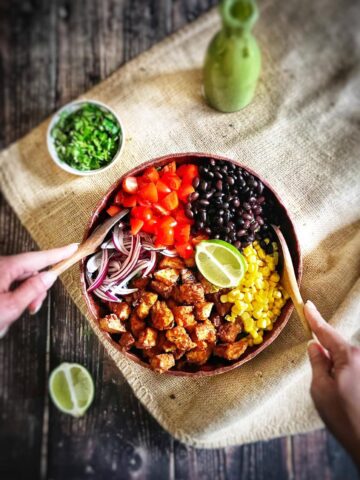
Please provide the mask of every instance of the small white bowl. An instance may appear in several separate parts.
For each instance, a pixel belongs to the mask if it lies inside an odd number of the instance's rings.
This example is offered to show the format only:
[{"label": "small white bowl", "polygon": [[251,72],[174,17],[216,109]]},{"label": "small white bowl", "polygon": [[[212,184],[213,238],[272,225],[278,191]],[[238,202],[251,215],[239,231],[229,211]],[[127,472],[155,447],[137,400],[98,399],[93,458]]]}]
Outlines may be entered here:
[{"label": "small white bowl", "polygon": [[[86,99],[72,102],[67,104],[55,113],[51,120],[47,130],[47,146],[51,157],[55,164],[66,172],[80,176],[87,176],[101,173],[110,168],[117,160],[122,152],[125,141],[125,133],[123,125],[117,113],[104,103],[94,100],[87,100]],[[110,163],[107,165],[98,169],[85,171],[77,170],[61,160],[57,154],[53,138],[51,132],[53,128],[59,120],[61,114],[65,111],[71,113],[79,109],[83,104],[93,104],[98,106],[114,115],[120,127],[122,136],[119,144],[118,149]]]}]

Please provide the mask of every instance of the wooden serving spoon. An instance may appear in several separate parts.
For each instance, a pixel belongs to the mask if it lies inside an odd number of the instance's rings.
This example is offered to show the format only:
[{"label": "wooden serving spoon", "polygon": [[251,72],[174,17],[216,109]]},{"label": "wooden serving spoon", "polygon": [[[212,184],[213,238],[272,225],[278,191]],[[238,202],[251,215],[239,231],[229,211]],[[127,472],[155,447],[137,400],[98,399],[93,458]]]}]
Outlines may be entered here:
[{"label": "wooden serving spoon", "polygon": [[123,210],[113,217],[109,218],[96,228],[88,238],[81,244],[79,246],[77,250],[73,255],[66,259],[56,264],[49,269],[59,275],[75,264],[83,258],[94,253],[102,243],[108,233],[130,210]]},{"label": "wooden serving spoon", "polygon": [[296,279],[293,264],[289,250],[285,239],[280,229],[277,226],[273,225],[272,226],[275,232],[279,241],[281,247],[283,259],[283,269],[281,281],[283,286],[290,296],[292,300],[297,313],[302,323],[304,329],[309,336],[312,336],[312,332],[308,322],[304,314],[304,304]]}]

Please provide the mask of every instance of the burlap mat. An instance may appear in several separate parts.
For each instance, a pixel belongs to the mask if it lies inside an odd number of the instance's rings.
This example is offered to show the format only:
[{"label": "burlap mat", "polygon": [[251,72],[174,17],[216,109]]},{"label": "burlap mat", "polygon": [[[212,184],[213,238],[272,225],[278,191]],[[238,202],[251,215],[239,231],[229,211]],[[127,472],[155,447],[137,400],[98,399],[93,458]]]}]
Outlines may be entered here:
[{"label": "burlap mat", "polygon": [[[261,3],[261,19],[256,29],[263,53],[263,72],[254,102],[242,112],[226,115],[215,112],[204,104],[201,93],[201,67],[207,43],[219,26],[218,13],[212,12],[129,63],[85,96],[107,102],[121,115],[127,132],[126,148],[120,163],[99,177],[78,178],[62,172],[50,161],[45,144],[47,121],[0,155],[1,186],[9,202],[40,248],[48,248],[80,240],[92,209],[113,181],[128,169],[151,158],[172,152],[199,151],[216,153],[239,159],[267,178],[284,199],[295,221],[305,258],[302,290],[304,297],[314,300],[328,320],[347,336],[359,340],[360,242],[359,224],[360,126],[360,18],[356,1],[308,0],[300,3],[275,0]],[[249,363],[232,372],[212,378],[198,379],[160,376],[131,363],[119,353],[107,347],[108,352],[132,387],[136,395],[163,427],[180,440],[202,447],[218,447],[311,430],[321,425],[308,394],[310,374],[305,352],[306,342],[297,318],[294,314],[279,338],[264,352]],[[80,293],[78,267],[63,276],[63,281],[72,298],[86,316],[86,309]],[[96,334],[102,342],[102,333],[92,324]]]}]

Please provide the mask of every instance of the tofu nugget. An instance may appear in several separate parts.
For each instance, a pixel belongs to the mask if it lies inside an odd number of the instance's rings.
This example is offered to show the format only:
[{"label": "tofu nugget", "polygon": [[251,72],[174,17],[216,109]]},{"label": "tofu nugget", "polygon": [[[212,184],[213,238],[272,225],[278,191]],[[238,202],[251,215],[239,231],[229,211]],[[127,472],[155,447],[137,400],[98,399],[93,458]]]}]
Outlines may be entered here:
[{"label": "tofu nugget", "polygon": [[143,292],[140,299],[140,302],[136,308],[135,311],[139,318],[142,319],[146,318],[148,315],[152,306],[154,305],[158,298],[158,296],[156,293],[148,292]]},{"label": "tofu nugget", "polygon": [[185,265],[182,259],[178,257],[168,257],[164,256],[161,260],[159,264],[159,269],[165,268],[169,268],[181,270],[185,267]]},{"label": "tofu nugget", "polygon": [[171,286],[175,285],[179,277],[179,271],[172,268],[165,268],[167,269],[162,269],[155,272],[154,271],[154,276],[156,280],[161,282],[165,284],[166,285]]},{"label": "tofu nugget", "polygon": [[130,327],[131,331],[135,338],[139,337],[140,332],[146,328],[146,322],[139,318],[135,312],[133,312],[130,317]]},{"label": "tofu nugget", "polygon": [[119,344],[124,350],[128,350],[134,345],[135,341],[134,337],[133,336],[130,332],[126,332],[122,334],[120,340],[119,339]]},{"label": "tofu nugget", "polygon": [[224,344],[216,345],[214,349],[214,355],[224,358],[228,360],[235,360],[239,358],[245,351],[247,349],[248,343],[246,339],[242,339],[237,342]]},{"label": "tofu nugget", "polygon": [[190,258],[184,260],[185,265],[189,268],[194,268],[196,266],[195,259],[194,257],[190,257]]},{"label": "tofu nugget", "polygon": [[234,343],[239,333],[241,333],[242,329],[241,325],[237,322],[231,323],[233,322],[227,322],[220,326],[219,327],[217,332],[217,336],[221,343]]},{"label": "tofu nugget", "polygon": [[204,302],[200,303],[195,304],[195,311],[196,319],[199,321],[205,321],[209,319],[214,304],[211,302]]},{"label": "tofu nugget", "polygon": [[179,290],[180,288],[180,297],[183,303],[187,304],[188,305],[193,305],[198,302],[204,302],[205,299],[204,294],[204,290],[201,284],[199,283],[195,283],[193,284],[186,284],[180,285]]},{"label": "tofu nugget", "polygon": [[139,277],[132,280],[131,283],[132,288],[145,289],[148,285],[150,281],[150,277]]},{"label": "tofu nugget", "polygon": [[165,354],[161,354],[153,356],[150,361],[150,365],[153,370],[159,373],[163,373],[163,372],[168,370],[174,366],[175,365],[175,361],[174,356],[170,353],[163,353]]},{"label": "tofu nugget", "polygon": [[121,303],[113,302],[109,302],[109,307],[112,312],[121,320],[124,321],[128,319],[130,315],[131,311],[131,309],[129,305],[125,302],[119,302]]},{"label": "tofu nugget", "polygon": [[158,300],[152,308],[151,311],[151,317],[153,326],[159,330],[166,330],[172,328],[174,321],[174,316],[172,312],[168,307],[165,301],[160,301]]},{"label": "tofu nugget", "polygon": [[107,315],[103,318],[99,320],[99,325],[101,329],[109,333],[115,333],[113,334],[126,332],[126,329],[124,323],[114,314],[110,314],[108,315]]},{"label": "tofu nugget", "polygon": [[189,350],[197,346],[191,339],[184,327],[178,326],[171,329],[166,332],[166,336],[169,341],[175,344],[178,350],[185,351]]},{"label": "tofu nugget", "polygon": [[181,270],[181,279],[182,283],[196,283],[196,278],[194,274],[191,270],[185,268]]},{"label": "tofu nugget", "polygon": [[207,320],[206,321],[196,325],[195,329],[194,327],[193,338],[197,341],[205,341],[211,343],[215,343],[216,339],[216,331],[215,327],[211,321]]},{"label": "tofu nugget", "polygon": [[[186,353],[186,358],[189,363],[193,363],[195,364],[202,365],[206,363],[210,357],[212,352],[212,345],[208,344],[205,342],[195,342],[199,345],[198,346],[192,350]],[[205,348],[204,346],[203,344],[205,344]]]},{"label": "tofu nugget", "polygon": [[148,327],[143,330],[139,334],[137,342],[135,344],[136,348],[143,349],[148,349],[156,346],[157,336],[158,334],[156,330],[150,327]]},{"label": "tofu nugget", "polygon": [[177,306],[172,308],[172,310],[174,314],[175,322],[178,326],[182,326],[186,329],[190,330],[194,328],[196,324],[196,321],[193,312],[194,307],[192,306]]},{"label": "tofu nugget", "polygon": [[176,287],[166,285],[160,281],[152,280],[149,287],[161,296],[166,299],[168,299],[172,293],[173,289]]}]

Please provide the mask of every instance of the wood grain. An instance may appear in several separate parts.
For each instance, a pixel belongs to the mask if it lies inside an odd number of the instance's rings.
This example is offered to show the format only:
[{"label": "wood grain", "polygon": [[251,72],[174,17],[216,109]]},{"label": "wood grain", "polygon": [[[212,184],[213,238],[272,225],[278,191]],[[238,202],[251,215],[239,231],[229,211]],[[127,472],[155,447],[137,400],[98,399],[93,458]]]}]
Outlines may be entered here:
[{"label": "wood grain", "polygon": [[[25,313],[0,343],[0,478],[5,480],[26,478],[77,479],[236,479],[267,480],[358,479],[354,466],[342,448],[326,430],[309,434],[217,450],[195,450],[172,439],[155,421],[134,397],[130,388],[109,359],[84,320],[66,294],[61,284],[57,282],[40,312],[34,318]],[[26,133],[56,109],[108,76],[121,65],[185,24],[195,19],[217,2],[212,0],[1,0],[0,6],[0,148],[5,147]],[[47,394],[48,372],[62,361],[75,361],[84,364],[92,373],[96,387],[95,402],[84,419],[76,420],[61,414],[50,404]],[[0,253],[4,255],[37,248],[1,195],[0,197]]]}]

